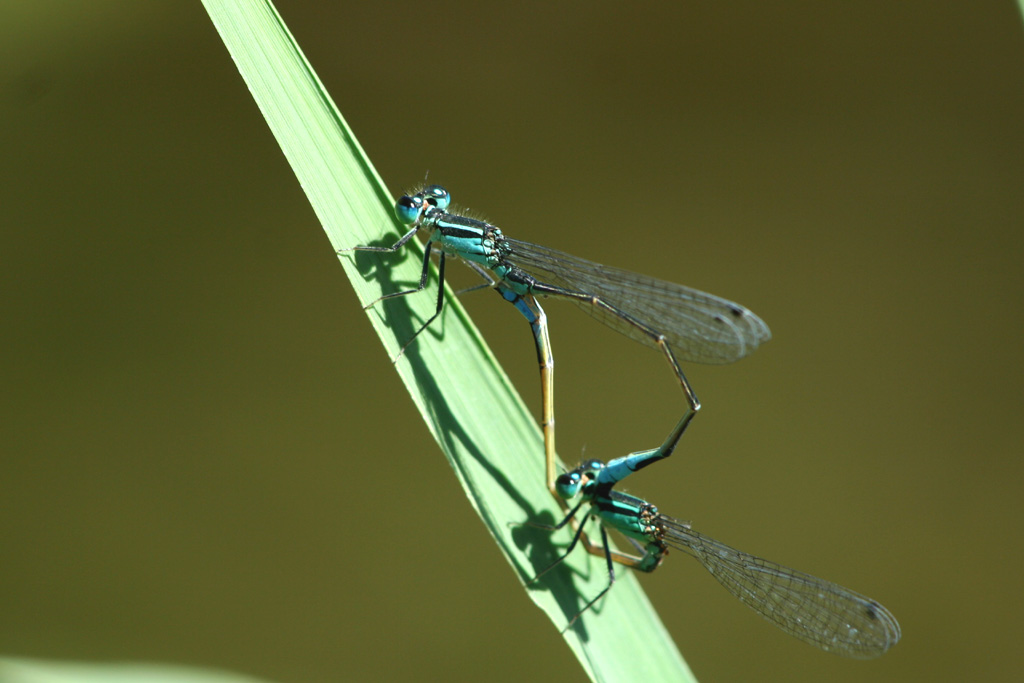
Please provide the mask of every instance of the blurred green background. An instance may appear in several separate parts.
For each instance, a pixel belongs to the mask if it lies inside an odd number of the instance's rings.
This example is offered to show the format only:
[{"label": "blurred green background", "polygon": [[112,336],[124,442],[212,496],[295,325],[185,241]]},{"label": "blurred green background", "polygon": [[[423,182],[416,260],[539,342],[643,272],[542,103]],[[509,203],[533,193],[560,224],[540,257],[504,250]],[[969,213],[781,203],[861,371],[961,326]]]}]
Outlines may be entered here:
[{"label": "blurred green background", "polygon": [[[738,602],[680,552],[642,583],[696,674],[705,680],[1018,680],[1024,605],[1020,313],[1024,291],[1024,27],[1012,3],[716,3],[632,4],[324,3],[280,2],[281,13],[386,182],[396,194],[428,177],[515,236],[711,291],[749,306],[770,324],[775,339],[739,365],[685,368],[705,406],[673,460],[630,480],[627,488],[731,545],[850,586],[885,603],[900,619],[905,639],[884,658],[866,664],[822,654],[781,634]],[[529,601],[470,507],[373,334],[310,208],[199,2],[8,2],[0,22],[1,297],[0,654],[59,659],[150,660],[220,667],[282,681],[375,679],[582,680],[582,672],[552,625]],[[660,356],[605,329],[569,305],[551,302],[561,456],[609,458],[659,443],[683,407],[679,390]],[[531,407],[540,408],[534,354],[527,326],[512,309],[484,291],[464,301]],[[456,287],[476,283],[469,270],[452,268]]]}]

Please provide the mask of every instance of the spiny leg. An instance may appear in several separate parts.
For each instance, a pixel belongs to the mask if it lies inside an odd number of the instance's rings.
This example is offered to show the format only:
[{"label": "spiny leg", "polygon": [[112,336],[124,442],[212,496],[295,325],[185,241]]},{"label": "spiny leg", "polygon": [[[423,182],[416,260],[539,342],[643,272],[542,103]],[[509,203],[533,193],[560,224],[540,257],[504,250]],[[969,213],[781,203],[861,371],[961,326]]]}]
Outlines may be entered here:
[{"label": "spiny leg", "polygon": [[[438,274],[438,291],[436,309],[429,319],[419,327],[415,333],[403,344],[398,353],[392,360],[397,363],[407,348],[418,336],[428,326],[439,316],[443,309],[444,294],[445,254],[442,250],[439,257]],[[432,253],[433,243],[428,241],[425,245],[420,278],[417,287],[383,295],[364,306],[364,310],[371,308],[381,301],[413,294],[425,290],[429,277],[430,258]],[[403,245],[417,230],[412,230],[401,238],[393,247],[381,247],[359,246],[344,251],[351,251],[356,250],[382,252],[393,252]]]},{"label": "spiny leg", "polygon": [[[438,289],[436,309],[433,315],[421,325],[419,329],[412,335],[400,349],[393,362],[397,362],[404,353],[406,349],[441,313],[443,309],[444,299],[445,253],[440,251],[438,267]],[[387,295],[381,298],[390,298],[422,290],[425,286],[426,279],[429,273],[429,263],[430,243],[428,243],[425,252],[424,267],[419,290],[415,290]]]},{"label": "spiny leg", "polygon": [[[368,304],[364,306],[364,310],[372,307],[381,301],[404,296],[422,291],[426,288],[429,277],[429,268],[432,251],[433,243],[428,240],[424,249],[420,279],[418,285],[414,288],[382,295]],[[445,253],[441,250],[439,259],[438,272],[438,294],[435,312],[410,338],[400,349],[393,362],[397,362],[404,353],[406,349],[428,325],[436,319],[442,311],[444,298],[444,281]],[[407,243],[420,227],[414,227],[400,238],[395,244],[389,247],[383,247],[364,245],[338,250],[338,254],[354,251],[382,252],[391,253],[395,252]]]},{"label": "spiny leg", "polygon": [[609,575],[609,583],[602,591],[585,605],[569,623],[563,631],[571,627],[586,610],[590,608],[610,590],[615,581],[615,575],[613,561],[633,569],[649,573],[654,571],[660,564],[667,552],[667,547],[659,542],[651,542],[645,549],[632,538],[626,537],[637,549],[645,551],[643,556],[636,556],[628,555],[611,550],[609,544],[605,527],[601,525],[601,532],[602,545],[593,549],[586,545],[588,552],[597,555],[604,555]]},{"label": "spiny leg", "polygon": [[630,568],[638,569],[642,569],[645,562],[646,556],[635,555],[611,549],[610,545],[607,541],[604,528],[602,525],[601,530],[604,543],[600,544],[591,541],[584,533],[581,538],[584,549],[590,554],[600,557],[607,558],[609,562],[614,562]]},{"label": "spiny leg", "polygon": [[[432,251],[432,243],[428,242],[425,247],[420,278],[418,286],[412,289],[404,290],[382,295],[368,304],[364,306],[364,310],[368,309],[376,305],[380,301],[393,298],[400,297],[419,292],[425,289],[429,276],[429,270],[430,258]],[[439,286],[443,285],[443,278],[440,278]],[[390,249],[381,248],[384,252]],[[443,260],[444,255],[441,251],[441,257]]]},{"label": "spiny leg", "polygon": [[462,261],[483,278],[484,282],[473,286],[458,290],[455,294],[458,296],[485,288],[497,288],[499,281],[493,277],[490,272],[480,265],[472,261],[466,260]]},{"label": "spiny leg", "polygon": [[[631,568],[642,568],[645,563],[646,556],[634,555],[611,549],[606,537],[601,545],[591,541],[584,531],[584,525],[591,515],[587,514],[582,521],[578,521],[574,518],[578,511],[587,501],[583,500],[571,509],[561,521],[554,525],[543,524],[534,522],[527,522],[520,525],[555,531],[561,529],[570,523],[575,532],[573,539],[570,544],[561,556],[536,575],[529,583],[535,582],[556,566],[565,560],[577,545],[582,542],[583,546],[588,553],[605,558]],[[604,536],[604,529],[602,525],[602,533]],[[563,500],[563,505],[567,505]]]},{"label": "spiny leg", "polygon": [[407,243],[415,233],[420,229],[418,225],[412,228],[405,234],[393,245],[389,247],[385,247],[368,245],[360,245],[344,249],[337,250],[337,254],[347,253],[353,251],[388,252],[395,252]]},{"label": "spiny leg", "polygon": [[615,575],[612,552],[610,549],[606,530],[602,524],[600,531],[609,579],[608,584],[604,589],[593,598],[585,604],[583,608],[573,617],[563,630],[563,632],[571,628],[582,615],[585,612],[608,593],[615,581]]},{"label": "spiny leg", "polygon": [[[562,555],[533,577],[528,583],[533,583],[541,578],[551,570],[560,564],[568,557],[579,542],[583,533],[583,529],[585,522],[590,518],[589,512],[584,518],[582,522],[577,525],[573,539]],[[541,524],[532,522],[526,522],[525,525],[552,531],[560,530],[562,528],[574,518],[580,507],[589,501],[582,500],[570,510],[568,514],[558,523],[554,525]]]}]

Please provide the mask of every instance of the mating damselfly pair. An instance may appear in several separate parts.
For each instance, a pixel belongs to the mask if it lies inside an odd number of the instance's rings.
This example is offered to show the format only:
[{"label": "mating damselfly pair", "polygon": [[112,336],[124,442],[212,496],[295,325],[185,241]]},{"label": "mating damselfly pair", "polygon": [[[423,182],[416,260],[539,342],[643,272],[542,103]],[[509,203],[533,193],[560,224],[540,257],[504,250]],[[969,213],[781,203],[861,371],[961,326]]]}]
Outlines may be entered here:
[{"label": "mating damselfly pair", "polygon": [[[694,556],[737,598],[791,635],[831,652],[861,658],[879,656],[900,639],[900,628],[894,617],[877,602],[832,583],[741,552],[692,530],[688,524],[663,515],[647,501],[613,490],[624,477],[670,455],[701,404],[680,367],[680,360],[713,364],[736,362],[771,337],[767,326],[749,310],[725,299],[666,281],[594,263],[549,248],[509,238],[499,228],[487,222],[449,211],[451,195],[439,185],[429,185],[396,201],[395,214],[410,229],[390,247],[360,246],[349,250],[396,252],[421,230],[428,234],[418,286],[384,295],[369,304],[422,291],[427,285],[432,251],[439,252],[437,308],[404,345],[398,356],[442,313],[446,256],[458,256],[522,313],[532,327],[540,368],[542,391],[541,424],[544,436],[547,486],[567,513],[556,529],[571,523],[575,532],[569,548],[554,564],[537,574],[534,581],[564,559],[581,541],[588,552],[606,558],[609,584],[571,619],[569,626],[608,592],[615,578],[613,561],[648,573],[658,567],[671,546]],[[592,459],[559,476],[554,437],[553,360],[545,313],[536,297],[568,299],[602,323],[633,339],[663,352],[686,396],[686,411],[660,447],[604,462]],[[631,555],[610,549],[606,528],[621,532],[641,554]],[[600,521],[600,544],[589,539],[583,529],[590,518]],[[576,518],[583,505],[590,505],[580,521]],[[568,502],[578,496],[581,500],[570,509]]]}]

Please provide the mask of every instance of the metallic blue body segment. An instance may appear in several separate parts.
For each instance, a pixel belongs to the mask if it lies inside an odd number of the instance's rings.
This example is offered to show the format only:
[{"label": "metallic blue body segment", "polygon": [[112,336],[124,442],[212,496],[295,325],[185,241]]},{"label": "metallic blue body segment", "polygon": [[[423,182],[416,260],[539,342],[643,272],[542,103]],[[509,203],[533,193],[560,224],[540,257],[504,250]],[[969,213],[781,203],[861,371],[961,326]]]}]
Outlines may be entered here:
[{"label": "metallic blue body segment", "polygon": [[679,366],[678,359],[711,364],[733,362],[747,355],[771,336],[767,326],[748,309],[719,297],[668,282],[591,262],[548,248],[508,238],[495,226],[483,221],[448,212],[450,194],[441,186],[429,185],[413,194],[401,197],[395,205],[396,214],[402,223],[428,233],[428,247],[434,243],[447,255],[457,256],[490,271],[489,280],[503,283],[521,296],[554,296],[570,300],[601,322],[635,340],[662,351],[678,377],[691,410],[697,412],[700,404]]},{"label": "metallic blue body segment", "polygon": [[[400,350],[396,360],[416,337],[442,314],[444,302],[443,290],[446,256],[457,256],[478,273],[528,320],[535,340],[542,385],[542,427],[544,434],[547,485],[560,504],[564,503],[556,484],[558,466],[554,442],[553,363],[545,315],[536,297],[552,297],[568,300],[605,325],[634,340],[661,351],[674,371],[686,399],[686,412],[661,449],[660,458],[668,456],[700,404],[681,368],[678,359],[713,364],[736,362],[771,337],[767,326],[748,309],[722,298],[676,284],[587,261],[556,250],[508,238],[499,228],[485,221],[450,212],[451,196],[443,187],[431,184],[396,200],[395,215],[410,229],[391,247],[364,246],[353,249],[395,253],[419,230],[427,235],[418,287],[382,295],[374,302],[422,291],[427,287],[431,254],[439,251],[437,304],[433,315],[422,324]],[[648,463],[642,458],[620,463],[616,461],[604,478],[614,483]]]},{"label": "metallic blue body segment", "polygon": [[[591,459],[557,478],[556,491],[569,501],[579,495],[580,501],[555,528],[562,528],[574,518],[583,506],[587,506],[572,542],[558,560],[539,574],[538,578],[567,557],[582,538],[583,526],[592,518],[601,523],[601,546],[584,545],[589,552],[605,557],[609,576],[608,586],[586,604],[569,623],[569,627],[612,588],[615,578],[613,560],[641,571],[650,572],[657,568],[672,547],[693,556],[728,590],[746,605],[790,635],[826,651],[853,658],[873,658],[882,654],[899,641],[902,632],[894,616],[878,602],[838,585],[737,550],[693,530],[689,524],[661,514],[656,507],[640,498],[613,490],[614,485],[635,471],[664,458],[666,448],[675,447],[672,436],[662,447],[621,457],[606,463]],[[605,529],[619,531],[643,554],[627,555],[611,550]]]},{"label": "metallic blue body segment", "polygon": [[612,528],[627,536],[643,542],[650,543],[652,531],[650,526],[645,520],[647,513],[644,507],[656,514],[656,509],[649,505],[641,499],[617,492],[610,492],[615,495],[594,493],[595,514],[607,527]]},{"label": "metallic blue body segment", "polygon": [[599,485],[613,485],[624,479],[631,474],[667,456],[660,448],[635,453],[611,460],[599,471],[596,480]]},{"label": "metallic blue body segment", "polygon": [[512,303],[521,314],[529,321],[531,325],[535,324],[539,319],[538,315],[527,303],[522,297],[521,293],[516,292],[504,283],[500,283],[496,288],[504,299]]},{"label": "metallic blue body segment", "polygon": [[499,257],[494,247],[494,241],[486,230],[487,225],[478,222],[465,219],[458,221],[438,219],[435,224],[438,229],[430,235],[430,240],[446,253],[481,265],[488,269],[492,268],[498,263]]}]

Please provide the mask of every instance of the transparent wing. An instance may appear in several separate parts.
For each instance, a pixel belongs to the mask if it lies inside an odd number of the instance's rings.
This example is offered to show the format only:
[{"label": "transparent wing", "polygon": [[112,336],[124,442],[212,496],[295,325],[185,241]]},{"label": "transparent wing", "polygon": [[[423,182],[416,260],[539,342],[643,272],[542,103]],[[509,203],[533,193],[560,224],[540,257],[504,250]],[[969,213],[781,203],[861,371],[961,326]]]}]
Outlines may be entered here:
[{"label": "transparent wing", "polygon": [[[664,336],[679,360],[711,364],[730,363],[746,356],[771,336],[767,325],[748,309],[722,298],[677,284],[624,270],[602,265],[542,246],[505,238],[512,251],[505,259],[542,282],[567,290],[594,296]],[[652,347],[656,345],[649,335],[629,320],[583,300],[571,299],[581,308],[604,324],[635,340]]]},{"label": "transparent wing", "polygon": [[695,556],[720,583],[741,601],[794,637],[827,651],[855,658],[872,658],[881,655],[897,642],[901,635],[899,624],[891,613],[877,602],[838,585],[734,549],[688,528],[685,523],[659,515],[655,521],[667,544]]}]

